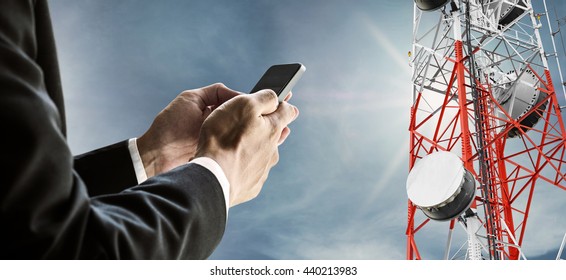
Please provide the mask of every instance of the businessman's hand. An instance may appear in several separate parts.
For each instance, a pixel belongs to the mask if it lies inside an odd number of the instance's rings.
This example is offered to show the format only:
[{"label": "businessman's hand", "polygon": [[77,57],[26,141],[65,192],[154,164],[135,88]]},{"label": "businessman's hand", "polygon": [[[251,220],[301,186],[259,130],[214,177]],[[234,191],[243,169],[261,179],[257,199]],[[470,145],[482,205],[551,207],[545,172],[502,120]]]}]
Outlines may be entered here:
[{"label": "businessman's hand", "polygon": [[278,147],[286,139],[290,132],[288,126],[298,115],[298,109],[286,102],[278,103],[276,94],[270,90],[263,90],[256,93],[247,95],[240,95],[231,99],[214,110],[204,122],[201,131],[196,157],[204,156],[214,159],[222,168],[230,183],[230,207],[255,198],[259,193],[267,177],[270,170],[279,160]]},{"label": "businessman's hand", "polygon": [[184,91],[175,98],[164,110],[159,113],[146,133],[137,140],[138,147],[148,178],[168,171],[189,161],[195,154],[199,138],[199,133],[204,121],[213,110],[228,100],[236,96],[240,95],[240,93],[232,90],[223,85],[218,83],[202,88]]}]

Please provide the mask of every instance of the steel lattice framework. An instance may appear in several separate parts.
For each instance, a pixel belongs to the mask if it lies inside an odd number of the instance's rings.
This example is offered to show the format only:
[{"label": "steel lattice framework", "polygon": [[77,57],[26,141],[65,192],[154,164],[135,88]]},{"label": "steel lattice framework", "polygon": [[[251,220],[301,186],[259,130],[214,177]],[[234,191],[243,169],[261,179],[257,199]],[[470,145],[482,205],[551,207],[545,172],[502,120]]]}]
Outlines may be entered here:
[{"label": "steel lattice framework", "polygon": [[[519,259],[522,255],[521,248],[525,236],[535,188],[550,186],[566,190],[566,133],[565,126],[539,34],[540,18],[533,10],[531,0],[503,1],[460,0],[432,12],[424,12],[414,7],[413,48],[411,52],[413,95],[410,124],[410,169],[424,156],[437,151],[450,151],[460,156],[465,168],[472,173],[477,182],[477,194],[470,211],[446,224],[448,229],[445,258],[468,258],[461,254],[470,250],[470,240],[458,250],[451,250],[452,232],[459,223],[468,232],[474,216],[481,226],[470,238],[482,247],[482,257],[492,259]],[[429,242],[430,236],[421,237],[430,225],[428,220],[409,199],[407,230],[407,259],[422,259],[419,247]],[[511,89],[515,86],[529,86],[540,94],[527,101],[526,113],[514,117],[513,108],[525,100],[503,102],[517,98]],[[516,14],[505,22],[501,15],[510,5]]]}]

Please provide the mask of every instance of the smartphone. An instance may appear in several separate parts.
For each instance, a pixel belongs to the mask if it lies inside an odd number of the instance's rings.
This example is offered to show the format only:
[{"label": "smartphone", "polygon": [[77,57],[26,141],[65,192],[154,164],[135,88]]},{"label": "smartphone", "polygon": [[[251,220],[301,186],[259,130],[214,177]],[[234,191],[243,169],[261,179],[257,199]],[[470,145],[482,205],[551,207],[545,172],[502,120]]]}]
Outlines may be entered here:
[{"label": "smartphone", "polygon": [[263,75],[255,86],[249,93],[254,93],[260,90],[266,89],[270,89],[274,91],[278,95],[278,99],[281,103],[285,99],[291,90],[301,77],[306,70],[305,66],[299,63],[294,63],[290,64],[284,64],[274,65],[269,68]]}]

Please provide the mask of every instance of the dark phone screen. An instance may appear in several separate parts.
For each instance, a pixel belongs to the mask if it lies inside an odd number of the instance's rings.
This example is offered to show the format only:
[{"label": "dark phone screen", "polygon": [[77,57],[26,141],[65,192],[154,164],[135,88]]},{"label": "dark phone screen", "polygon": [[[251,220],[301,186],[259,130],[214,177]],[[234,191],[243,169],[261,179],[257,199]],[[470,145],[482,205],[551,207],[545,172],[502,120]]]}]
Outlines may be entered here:
[{"label": "dark phone screen", "polygon": [[255,86],[250,92],[253,93],[263,89],[270,89],[274,91],[279,96],[281,92],[301,67],[301,64],[285,64],[281,65],[275,65],[269,68],[264,74]]}]

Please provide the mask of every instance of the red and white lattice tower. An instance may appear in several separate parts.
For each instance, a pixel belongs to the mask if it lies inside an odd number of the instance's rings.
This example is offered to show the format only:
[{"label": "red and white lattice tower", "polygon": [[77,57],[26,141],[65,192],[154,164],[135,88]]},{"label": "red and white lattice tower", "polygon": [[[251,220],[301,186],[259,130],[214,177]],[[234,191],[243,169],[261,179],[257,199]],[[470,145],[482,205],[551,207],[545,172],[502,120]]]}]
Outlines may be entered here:
[{"label": "red and white lattice tower", "polygon": [[[447,236],[447,240],[439,244],[445,248],[444,259],[519,259],[525,257],[522,248],[528,228],[529,212],[533,207],[544,207],[532,204],[534,190],[543,186],[566,190],[566,134],[565,125],[540,35],[541,15],[533,11],[531,0],[415,0],[413,35],[413,48],[410,53],[412,69],[413,99],[410,123],[410,170],[407,182],[408,203],[407,244],[407,259],[436,258],[443,257],[422,255],[420,248],[438,247],[438,236]],[[461,247],[453,246],[455,235],[464,232]],[[564,90],[563,83],[558,87]]]}]

